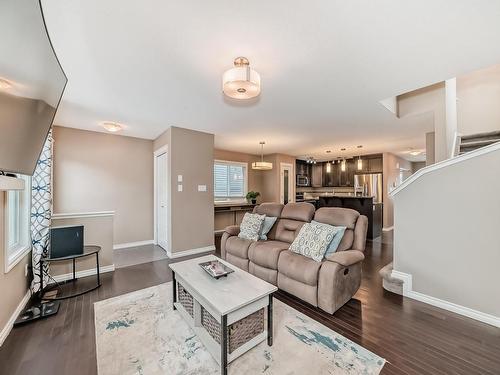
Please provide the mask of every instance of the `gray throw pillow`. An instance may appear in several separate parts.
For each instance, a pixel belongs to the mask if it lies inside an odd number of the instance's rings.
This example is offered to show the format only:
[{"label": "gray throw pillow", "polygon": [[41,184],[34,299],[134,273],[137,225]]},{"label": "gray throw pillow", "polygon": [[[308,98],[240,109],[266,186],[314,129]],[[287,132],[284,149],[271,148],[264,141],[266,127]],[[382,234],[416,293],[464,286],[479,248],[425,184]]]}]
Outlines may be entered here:
[{"label": "gray throw pillow", "polygon": [[277,219],[277,217],[274,217],[266,216],[264,220],[264,221],[261,232],[259,238],[261,240],[267,240],[267,235],[275,223]]},{"label": "gray throw pillow", "polygon": [[250,213],[245,213],[242,222],[240,226],[240,232],[238,237],[249,240],[256,241],[259,239],[259,235],[263,224],[264,223],[265,215],[262,215]]},{"label": "gray throw pillow", "polygon": [[297,236],[288,249],[291,251],[312,259],[318,262],[322,261],[325,253],[334,236],[335,232],[334,227],[315,222],[305,223],[302,227]]}]

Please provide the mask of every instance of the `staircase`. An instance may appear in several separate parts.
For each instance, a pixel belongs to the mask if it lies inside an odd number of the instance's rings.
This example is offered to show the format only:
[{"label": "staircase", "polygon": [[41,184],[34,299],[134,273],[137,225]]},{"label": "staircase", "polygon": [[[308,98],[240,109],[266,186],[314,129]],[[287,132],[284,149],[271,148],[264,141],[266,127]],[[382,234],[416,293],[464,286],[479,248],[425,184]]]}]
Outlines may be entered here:
[{"label": "staircase", "polygon": [[479,133],[470,135],[462,136],[460,140],[459,155],[469,152],[482,147],[487,146],[500,141],[500,131],[493,131],[495,132]]}]

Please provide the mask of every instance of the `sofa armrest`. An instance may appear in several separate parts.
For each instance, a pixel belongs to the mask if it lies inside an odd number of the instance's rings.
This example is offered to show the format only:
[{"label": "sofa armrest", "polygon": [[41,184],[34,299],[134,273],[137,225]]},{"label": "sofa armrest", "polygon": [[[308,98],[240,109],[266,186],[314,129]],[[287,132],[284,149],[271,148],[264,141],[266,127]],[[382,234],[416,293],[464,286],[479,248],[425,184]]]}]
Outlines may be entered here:
[{"label": "sofa armrest", "polygon": [[348,267],[359,262],[364,261],[365,257],[362,251],[356,250],[348,250],[336,252],[326,257],[327,260],[333,262],[337,263],[345,267]]},{"label": "sofa armrest", "polygon": [[233,225],[226,227],[223,231],[231,236],[236,236],[238,235],[240,231],[240,227],[237,225]]}]

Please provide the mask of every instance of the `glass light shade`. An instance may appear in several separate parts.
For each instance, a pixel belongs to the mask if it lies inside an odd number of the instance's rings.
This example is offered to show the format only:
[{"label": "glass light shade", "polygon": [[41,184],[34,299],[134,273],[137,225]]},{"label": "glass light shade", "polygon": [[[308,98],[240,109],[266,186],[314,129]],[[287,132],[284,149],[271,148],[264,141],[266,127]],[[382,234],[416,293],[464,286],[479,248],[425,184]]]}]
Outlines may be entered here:
[{"label": "glass light shade", "polygon": [[252,169],[261,170],[270,170],[273,168],[273,164],[269,162],[261,161],[257,161],[259,162],[253,162],[252,165]]},{"label": "glass light shade", "polygon": [[329,161],[326,165],[326,171],[327,173],[331,173],[331,164]]},{"label": "glass light shade", "polygon": [[363,163],[361,158],[359,158],[357,162],[357,168],[358,170],[362,170],[363,168]]},{"label": "glass light shade", "polygon": [[248,66],[240,66],[227,70],[223,75],[223,91],[226,96],[236,99],[249,99],[258,96],[261,90],[260,75]]},{"label": "glass light shade", "polygon": [[342,160],[341,165],[341,171],[344,172],[346,171],[346,161],[344,160]]},{"label": "glass light shade", "polygon": [[101,124],[103,128],[110,132],[117,132],[122,130],[123,129],[123,125],[119,123],[115,122],[102,122]]}]

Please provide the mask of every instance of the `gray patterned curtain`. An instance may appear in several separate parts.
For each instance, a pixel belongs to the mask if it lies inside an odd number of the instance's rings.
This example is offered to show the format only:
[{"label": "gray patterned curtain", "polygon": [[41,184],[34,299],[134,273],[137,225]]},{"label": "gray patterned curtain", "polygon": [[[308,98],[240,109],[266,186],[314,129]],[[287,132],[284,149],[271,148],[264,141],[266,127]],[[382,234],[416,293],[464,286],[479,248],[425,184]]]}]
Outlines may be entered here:
[{"label": "gray patterned curtain", "polygon": [[[31,286],[32,293],[38,292],[40,286],[40,258],[48,254],[50,244],[49,237],[49,232],[51,223],[52,209],[52,148],[53,144],[52,133],[51,129],[45,143],[32,178],[32,196],[31,219],[32,255],[33,276],[34,276]],[[45,262],[43,273],[44,286],[48,284],[48,266]]]}]

